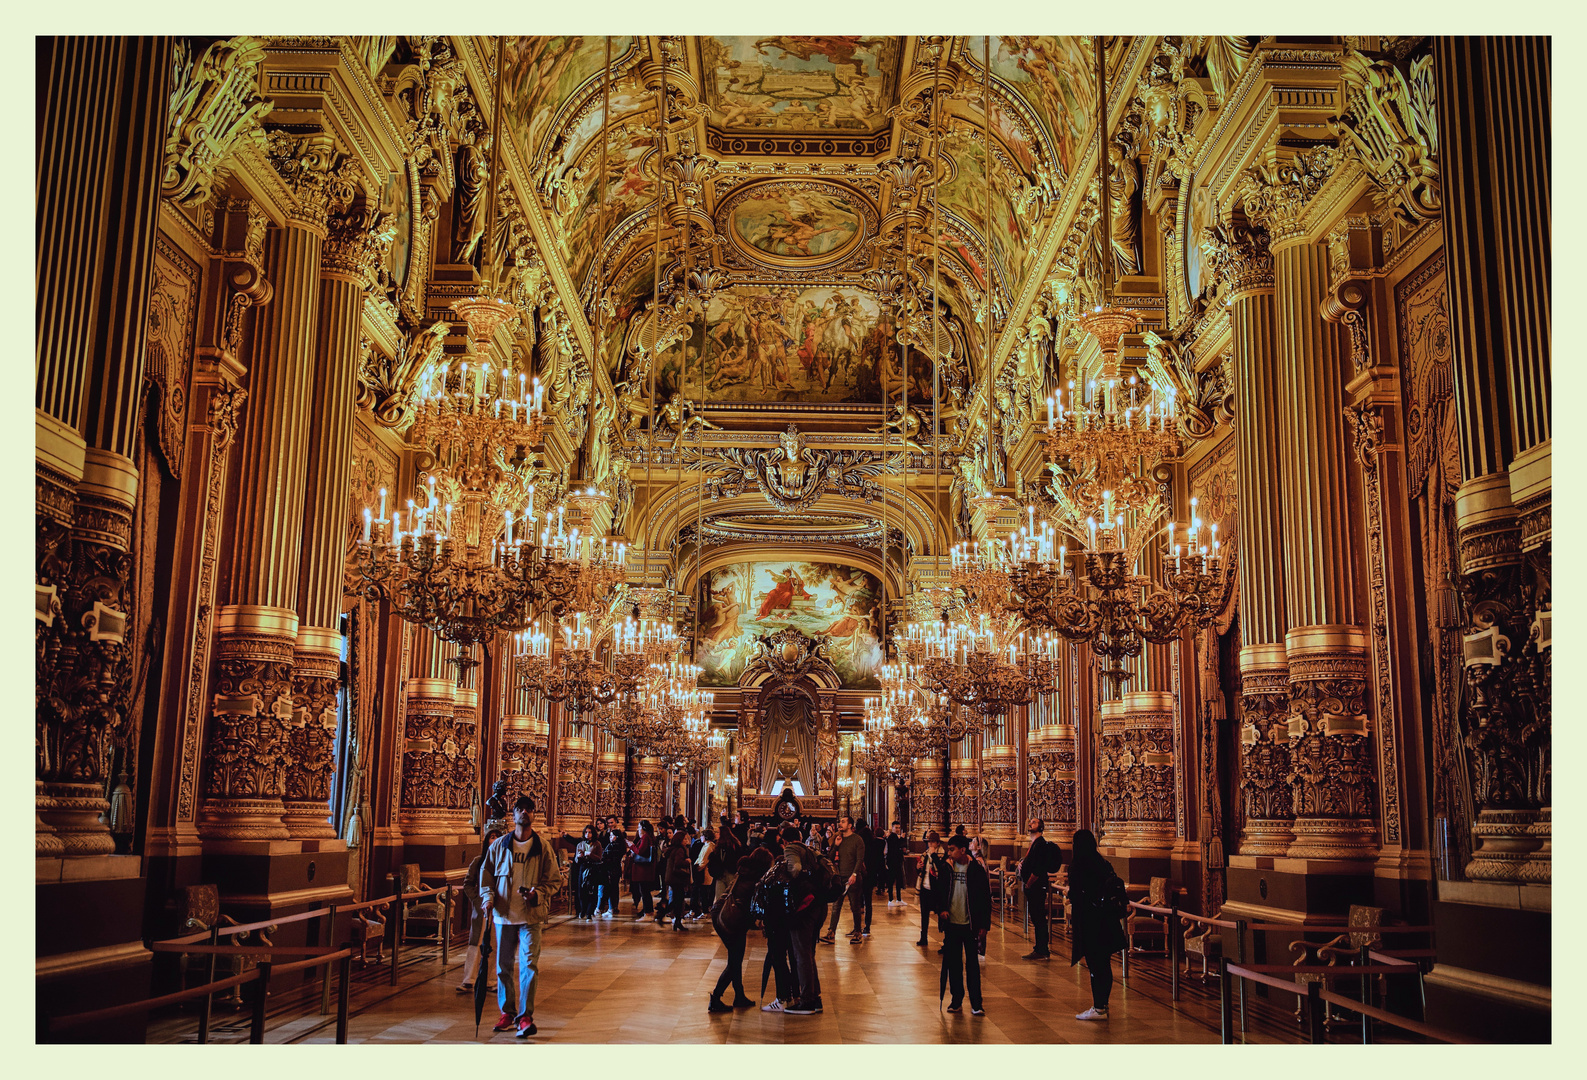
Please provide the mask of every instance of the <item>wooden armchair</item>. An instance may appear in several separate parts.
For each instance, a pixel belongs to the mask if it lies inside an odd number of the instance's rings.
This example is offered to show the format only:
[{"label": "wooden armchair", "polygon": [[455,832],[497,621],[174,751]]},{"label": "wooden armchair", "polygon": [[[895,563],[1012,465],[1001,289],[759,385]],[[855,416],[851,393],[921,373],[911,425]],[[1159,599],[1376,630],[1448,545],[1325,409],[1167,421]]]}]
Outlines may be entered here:
[{"label": "wooden armchair", "polygon": [[[408,905],[403,915],[402,923],[404,941],[420,941],[439,944],[446,922],[444,905],[437,899],[432,899]],[[396,893],[404,894],[424,891],[418,864],[408,863],[400,866],[396,871],[397,883]],[[416,933],[416,927],[428,927],[429,933]]]},{"label": "wooden armchair", "polygon": [[[1167,927],[1167,917],[1141,912],[1132,908],[1126,919],[1126,929],[1130,951],[1135,954],[1166,954],[1168,950]],[[1162,877],[1151,877],[1145,903],[1155,907],[1167,907],[1169,903],[1169,879]],[[1136,944],[1137,935],[1148,938],[1155,938],[1160,944],[1160,949],[1146,950]]]},{"label": "wooden armchair", "polygon": [[[1184,927],[1182,952],[1184,963],[1184,973],[1187,978],[1190,974],[1192,956],[1201,957],[1201,981],[1204,985],[1208,979],[1209,963],[1213,964],[1213,978],[1217,977],[1215,963],[1222,954],[1223,933],[1221,928],[1193,922]],[[1220,918],[1222,907],[1211,917]]]},{"label": "wooden armchair", "polygon": [[[217,926],[237,926],[238,920],[219,912],[218,887],[212,884],[183,887],[178,890],[176,906],[181,932],[207,931]],[[217,979],[243,974],[255,967],[260,960],[269,959],[269,953],[244,953],[216,957],[214,967]],[[270,926],[239,935],[219,938],[222,945],[253,945],[269,948],[272,943],[268,936],[277,928]],[[241,987],[233,986],[222,992],[219,1001],[234,1007],[242,1007]],[[182,953],[178,957],[181,984],[185,989],[189,984],[190,954]],[[199,961],[200,968],[207,976],[210,969],[209,963],[202,956]]]},{"label": "wooden armchair", "polygon": [[[1381,931],[1383,908],[1353,904],[1348,908],[1347,931],[1321,944],[1302,940],[1290,943],[1290,952],[1297,954],[1292,966],[1340,966],[1341,959],[1346,968],[1360,957],[1361,948],[1379,948],[1383,944]],[[1334,991],[1332,977],[1313,973],[1296,973],[1297,983],[1322,982],[1327,990]],[[1354,1018],[1335,1014],[1329,1009],[1324,1020],[1329,1023],[1354,1022]],[[1306,999],[1302,996],[1297,1002],[1296,1015],[1298,1020],[1303,1018],[1303,1006]]]},{"label": "wooden armchair", "polygon": [[351,940],[357,951],[355,958],[361,965],[368,964],[371,960],[378,965],[383,961],[383,947],[387,923],[377,908],[368,908],[353,913],[351,917]]}]

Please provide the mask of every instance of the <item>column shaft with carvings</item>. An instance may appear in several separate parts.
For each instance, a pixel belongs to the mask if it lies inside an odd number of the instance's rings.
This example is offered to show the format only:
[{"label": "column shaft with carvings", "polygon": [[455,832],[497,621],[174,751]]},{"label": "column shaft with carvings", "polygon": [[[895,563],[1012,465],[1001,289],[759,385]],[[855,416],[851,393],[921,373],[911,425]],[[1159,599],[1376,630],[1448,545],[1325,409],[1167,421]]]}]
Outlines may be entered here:
[{"label": "column shaft with carvings", "polygon": [[625,827],[633,840],[640,821],[649,821],[653,827],[665,811],[665,771],[659,759],[648,757],[634,759],[626,814]]},{"label": "column shaft with carvings", "polygon": [[1292,839],[1287,732],[1288,695],[1281,486],[1277,456],[1280,422],[1280,394],[1273,293],[1273,263],[1267,230],[1238,216],[1210,231],[1211,251],[1231,310],[1236,392],[1236,481],[1240,518],[1240,554],[1239,565],[1242,707],[1240,792],[1243,827],[1239,849],[1246,855],[1283,855]]},{"label": "column shaft with carvings", "polygon": [[[1367,700],[1367,637],[1357,613],[1353,579],[1354,534],[1351,525],[1342,391],[1346,377],[1341,336],[1320,310],[1329,293],[1329,251],[1298,234],[1293,213],[1270,207],[1269,229],[1273,232],[1278,339],[1283,388],[1279,456],[1283,464],[1286,631],[1291,696],[1288,729],[1295,840],[1288,852],[1291,857],[1332,859],[1371,856],[1377,852],[1376,759]],[[1320,153],[1314,171],[1325,167]]]},{"label": "column shaft with carvings", "polygon": [[1456,499],[1467,686],[1462,707],[1473,799],[1479,810],[1473,833],[1475,851],[1464,873],[1473,880],[1540,883],[1550,881],[1551,727],[1551,230],[1551,41],[1543,37],[1438,37],[1433,44],[1443,167],[1449,299],[1463,481]]},{"label": "column shaft with carvings", "polygon": [[971,734],[951,751],[953,755],[949,763],[948,790],[948,822],[950,829],[965,824],[967,831],[981,822],[980,799],[981,788],[980,773],[980,761],[976,748],[977,736]]},{"label": "column shaft with carvings", "polygon": [[546,788],[549,748],[548,744],[549,726],[535,715],[511,715],[504,718],[502,735],[501,768],[498,779],[507,784],[508,820],[512,801],[522,794],[528,794],[540,808],[547,805]]},{"label": "column shaft with carvings", "polygon": [[48,38],[40,58],[50,73],[38,129],[36,342],[37,661],[36,682],[36,845],[40,854],[91,855],[114,852],[104,794],[115,745],[127,735],[133,664],[147,646],[137,638],[149,618],[132,612],[132,524],[140,479],[133,458],[138,448],[169,67],[170,39],[149,37],[97,39]]},{"label": "column shaft with carvings", "polygon": [[1014,739],[1014,725],[1026,723],[1023,712],[1016,710],[1009,713],[994,727],[986,729],[983,739],[980,766],[980,832],[988,841],[1011,844],[1023,834],[1022,823],[1018,822],[1018,754]]}]

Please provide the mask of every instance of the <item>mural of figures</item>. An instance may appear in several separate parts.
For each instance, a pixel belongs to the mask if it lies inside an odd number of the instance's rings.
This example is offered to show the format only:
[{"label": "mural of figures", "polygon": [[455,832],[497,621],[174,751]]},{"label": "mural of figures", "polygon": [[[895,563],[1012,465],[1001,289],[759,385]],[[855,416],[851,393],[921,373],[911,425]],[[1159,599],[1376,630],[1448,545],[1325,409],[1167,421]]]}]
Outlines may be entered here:
[{"label": "mural of figures", "polygon": [[[571,274],[580,282],[585,278],[599,244],[595,232],[600,202],[601,146],[598,138],[580,160],[578,169],[564,178],[570,205],[563,206],[559,199],[562,252]],[[607,142],[605,211],[608,231],[629,215],[654,202],[654,192],[650,181],[642,174],[641,163],[654,145],[653,137],[639,133],[629,127],[613,127]]]},{"label": "mural of figures", "polygon": [[878,687],[877,673],[883,661],[879,638],[881,584],[873,575],[854,567],[794,561],[737,563],[715,569],[706,576],[697,661],[702,667],[701,685],[733,687],[756,652],[755,641],[791,626],[810,637],[828,639],[828,656],[848,689],[868,689]]},{"label": "mural of figures", "polygon": [[725,128],[780,131],[875,130],[887,122],[884,103],[890,98],[897,67],[897,39],[853,36],[787,36],[759,38],[700,38],[704,70],[716,73],[705,88],[715,123]]},{"label": "mural of figures", "polygon": [[[977,137],[973,142],[971,128],[960,122],[953,125],[947,145],[954,164],[953,177],[938,191],[941,209],[958,217],[978,235],[986,236],[988,201],[984,147]],[[1020,280],[1024,270],[1030,241],[1006,193],[1013,189],[1013,176],[1003,163],[994,157],[991,203],[993,256],[1005,287]]]}]

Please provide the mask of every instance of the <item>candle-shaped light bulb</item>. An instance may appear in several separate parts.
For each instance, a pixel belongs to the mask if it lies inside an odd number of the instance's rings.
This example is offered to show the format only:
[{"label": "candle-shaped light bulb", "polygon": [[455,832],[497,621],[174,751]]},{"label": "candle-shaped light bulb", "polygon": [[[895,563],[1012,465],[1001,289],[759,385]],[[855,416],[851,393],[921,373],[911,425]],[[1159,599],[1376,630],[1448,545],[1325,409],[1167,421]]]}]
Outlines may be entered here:
[{"label": "candle-shaped light bulb", "polygon": [[363,510],[364,529],[363,534],[363,543],[369,544],[371,540],[371,531],[372,525],[370,508],[366,507]]},{"label": "candle-shaped light bulb", "polygon": [[383,487],[379,489],[379,497],[380,501],[379,508],[379,518],[383,523],[386,519],[386,507],[387,489]]}]

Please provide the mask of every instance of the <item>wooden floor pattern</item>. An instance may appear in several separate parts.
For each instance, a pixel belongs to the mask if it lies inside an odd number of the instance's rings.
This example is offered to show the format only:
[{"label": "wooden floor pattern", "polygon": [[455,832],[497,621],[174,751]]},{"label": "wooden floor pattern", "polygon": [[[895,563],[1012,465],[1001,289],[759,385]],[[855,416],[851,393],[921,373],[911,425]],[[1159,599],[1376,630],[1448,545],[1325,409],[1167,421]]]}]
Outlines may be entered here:
[{"label": "wooden floor pattern", "polygon": [[[940,937],[933,931],[931,947],[918,949],[919,911],[913,893],[905,905],[874,904],[873,936],[857,946],[846,942],[847,912],[836,945],[817,945],[824,1013],[811,1016],[768,1014],[753,1009],[709,1015],[705,1004],[727,955],[705,919],[679,930],[633,920],[627,899],[619,916],[590,924],[559,915],[552,920],[542,954],[533,1043],[664,1043],[1087,1044],[1218,1043],[1218,997],[1191,982],[1176,1007],[1170,1000],[1165,961],[1134,962],[1128,989],[1119,980],[1118,958],[1108,1022],[1076,1022],[1074,1015],[1091,1004],[1085,969],[1069,966],[1063,935],[1055,935],[1053,959],[1041,963],[1019,959],[1030,947],[1019,918],[994,923],[982,969],[984,1017],[941,1012],[938,997]],[[476,1037],[471,996],[456,993],[462,949],[445,970],[433,948],[405,949],[397,987],[390,986],[385,968],[356,973],[349,1026],[349,1043],[515,1043],[511,1034],[493,1035],[494,999]],[[317,986],[272,995],[266,1043],[325,1043],[334,1041],[334,1016],[319,1015]],[[1298,1031],[1262,1011],[1248,1026],[1245,1042],[1299,1042]],[[216,1042],[247,1042],[247,1016],[217,1011],[210,1038]],[[194,1021],[171,1017],[150,1028],[150,1042],[194,1042]],[[752,932],[745,967],[747,988],[759,1000],[765,938]]]}]

